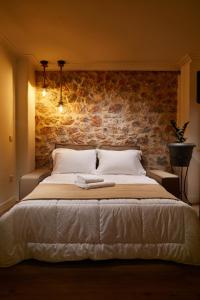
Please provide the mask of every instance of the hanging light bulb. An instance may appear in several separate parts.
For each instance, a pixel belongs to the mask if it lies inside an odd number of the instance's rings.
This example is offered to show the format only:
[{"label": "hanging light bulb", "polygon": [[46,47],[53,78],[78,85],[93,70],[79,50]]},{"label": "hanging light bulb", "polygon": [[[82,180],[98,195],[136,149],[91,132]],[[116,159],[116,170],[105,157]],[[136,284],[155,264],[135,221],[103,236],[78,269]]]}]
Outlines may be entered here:
[{"label": "hanging light bulb", "polygon": [[42,96],[45,97],[47,93],[46,88],[47,88],[46,79],[46,69],[48,66],[48,61],[44,60],[41,60],[40,62],[43,68],[43,83],[42,92]]},{"label": "hanging light bulb", "polygon": [[59,103],[58,109],[61,114],[63,111],[63,103]]},{"label": "hanging light bulb", "polygon": [[64,102],[63,104],[62,93],[62,69],[66,62],[64,60],[60,60],[57,62],[59,67],[60,67],[60,98],[58,104],[58,109],[61,114],[63,111],[63,106]]},{"label": "hanging light bulb", "polygon": [[42,91],[42,96],[45,97],[47,93],[46,90],[46,88],[43,88]]}]

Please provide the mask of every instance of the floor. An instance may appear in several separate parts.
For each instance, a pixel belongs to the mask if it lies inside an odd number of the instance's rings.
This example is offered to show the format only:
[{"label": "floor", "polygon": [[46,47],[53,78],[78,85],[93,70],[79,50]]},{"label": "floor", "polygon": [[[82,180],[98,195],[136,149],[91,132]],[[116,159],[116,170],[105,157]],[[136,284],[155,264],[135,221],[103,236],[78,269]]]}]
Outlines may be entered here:
[{"label": "floor", "polygon": [[200,300],[200,267],[194,266],[190,266],[161,261],[125,260],[124,261],[118,260],[95,262],[91,261],[71,262],[53,264],[40,262],[31,260],[31,261],[24,262],[9,268],[0,269],[0,300],[11,300],[57,299],[81,300],[116,299],[136,299],[141,300],[145,299],[154,300],[180,300]]}]

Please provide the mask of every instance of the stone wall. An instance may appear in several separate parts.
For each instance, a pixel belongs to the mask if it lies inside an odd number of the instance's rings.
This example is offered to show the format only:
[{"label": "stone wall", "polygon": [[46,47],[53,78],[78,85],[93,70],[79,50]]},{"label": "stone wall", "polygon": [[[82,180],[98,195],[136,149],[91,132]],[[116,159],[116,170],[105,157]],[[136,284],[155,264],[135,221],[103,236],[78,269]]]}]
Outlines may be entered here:
[{"label": "stone wall", "polygon": [[151,168],[169,169],[169,158],[167,146],[169,142],[174,141],[174,137],[170,123],[170,119],[176,119],[177,105],[177,98],[178,72],[166,71],[159,72],[141,71],[67,71],[63,72],[63,100],[65,104],[65,109],[63,113],[59,113],[57,105],[59,100],[59,76],[58,72],[52,71],[47,72],[48,84],[48,91],[45,97],[42,96],[42,72],[36,71],[36,166],[39,167],[48,165],[50,153],[54,147],[55,143],[78,144],[90,144],[103,145],[107,144],[118,145],[123,145],[134,144],[140,146],[143,153],[145,167]]}]

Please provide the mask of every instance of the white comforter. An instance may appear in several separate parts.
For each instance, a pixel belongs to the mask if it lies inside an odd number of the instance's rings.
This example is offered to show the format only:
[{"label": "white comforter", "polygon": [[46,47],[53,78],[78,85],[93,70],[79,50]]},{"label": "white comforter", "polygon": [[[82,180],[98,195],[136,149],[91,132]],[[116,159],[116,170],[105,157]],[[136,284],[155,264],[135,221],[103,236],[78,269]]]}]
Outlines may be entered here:
[{"label": "white comforter", "polygon": [[[26,259],[33,258],[44,261],[55,262],[70,260],[94,259],[95,260],[117,258],[125,259],[136,258],[169,260],[189,264],[200,264],[200,233],[198,217],[191,207],[181,201],[152,199],[146,200],[127,199],[107,200],[99,200],[36,200],[20,202],[0,218],[0,266],[9,266]],[[117,183],[138,183],[155,184],[154,180],[144,176],[134,176],[104,175],[105,180],[115,181]],[[55,174],[44,180],[41,184],[50,183],[73,183],[76,175],[63,175]]]}]

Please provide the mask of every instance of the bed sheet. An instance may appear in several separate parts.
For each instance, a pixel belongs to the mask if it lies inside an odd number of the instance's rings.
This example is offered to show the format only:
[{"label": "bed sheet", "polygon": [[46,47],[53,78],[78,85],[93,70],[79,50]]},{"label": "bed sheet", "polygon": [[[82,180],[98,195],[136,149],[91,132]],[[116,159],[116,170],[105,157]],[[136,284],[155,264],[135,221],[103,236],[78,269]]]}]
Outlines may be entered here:
[{"label": "bed sheet", "polygon": [[[0,218],[0,266],[4,267],[12,265],[29,258],[52,262],[88,259],[96,260],[109,259],[132,259],[136,258],[149,259],[163,259],[188,264],[200,264],[200,230],[198,217],[191,207],[181,201],[165,199],[145,199],[139,200],[135,199],[91,200],[46,200],[23,201],[17,204],[9,211]],[[44,180],[41,184],[50,183],[72,183],[76,176],[56,174]],[[133,183],[133,177],[116,175],[114,176],[104,175],[105,180],[114,180],[118,183]],[[140,175],[134,182],[147,183],[151,184],[155,182]]]}]

